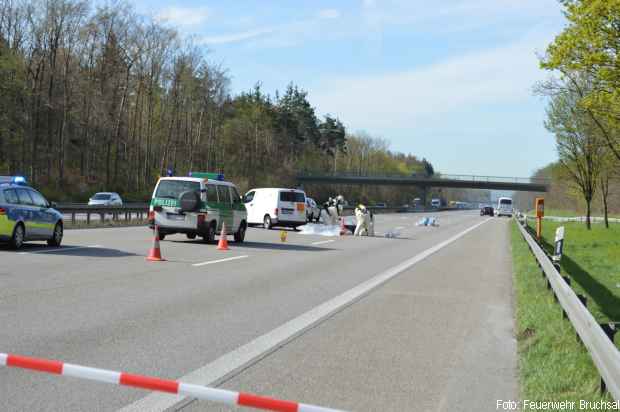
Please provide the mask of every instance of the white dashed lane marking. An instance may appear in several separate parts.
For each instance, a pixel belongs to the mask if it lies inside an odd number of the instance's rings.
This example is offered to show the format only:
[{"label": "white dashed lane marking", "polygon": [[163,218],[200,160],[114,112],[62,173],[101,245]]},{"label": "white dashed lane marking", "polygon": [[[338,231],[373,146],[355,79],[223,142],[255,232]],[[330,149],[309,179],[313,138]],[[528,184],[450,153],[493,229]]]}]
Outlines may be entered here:
[{"label": "white dashed lane marking", "polygon": [[192,266],[197,267],[213,264],[231,261],[236,260],[243,259],[249,257],[246,255],[241,255],[243,256],[239,256],[227,258],[216,260],[209,261],[198,263],[193,264]]}]

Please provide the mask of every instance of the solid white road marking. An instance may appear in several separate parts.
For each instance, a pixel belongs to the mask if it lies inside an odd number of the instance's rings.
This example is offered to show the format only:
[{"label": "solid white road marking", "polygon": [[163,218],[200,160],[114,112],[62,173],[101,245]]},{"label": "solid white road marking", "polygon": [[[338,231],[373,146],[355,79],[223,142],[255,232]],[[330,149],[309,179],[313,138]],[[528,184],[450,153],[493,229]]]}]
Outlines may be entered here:
[{"label": "solid white road marking", "polygon": [[34,254],[47,253],[51,253],[61,251],[66,251],[91,248],[96,248],[103,247],[100,245],[91,245],[91,246],[69,247],[61,247],[53,249],[49,249],[45,250],[28,252],[19,252],[19,254]]},{"label": "solid white road marking", "polygon": [[405,229],[405,227],[404,226],[400,226],[395,228],[397,230]]},{"label": "solid white road marking", "polygon": [[333,242],[336,241],[332,239],[332,240],[319,241],[311,243],[311,245],[319,245]]},{"label": "solid white road marking", "polygon": [[236,260],[245,258],[249,257],[246,255],[241,255],[243,256],[239,256],[221,259],[217,260],[209,261],[193,264],[192,266],[197,267],[218,263]]},{"label": "solid white road marking", "polygon": [[[474,225],[452,237],[385,271],[332,299],[287,322],[271,331],[226,354],[206,365],[176,380],[193,384],[215,386],[215,387],[249,366],[259,361],[302,334],[309,329],[362,298],[389,280],[457,240],[490,220],[489,218]],[[119,410],[119,412],[158,411],[165,411],[173,407],[179,407],[181,402],[190,402],[187,398],[178,395],[174,396],[160,393],[153,393]]]}]

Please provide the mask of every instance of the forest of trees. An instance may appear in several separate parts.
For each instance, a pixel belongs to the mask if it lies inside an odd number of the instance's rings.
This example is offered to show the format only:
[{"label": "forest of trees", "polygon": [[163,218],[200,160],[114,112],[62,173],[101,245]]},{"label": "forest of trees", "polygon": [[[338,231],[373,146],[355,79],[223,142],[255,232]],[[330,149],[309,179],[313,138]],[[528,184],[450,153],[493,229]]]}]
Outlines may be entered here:
[{"label": "forest of trees", "polygon": [[[387,141],[367,136],[347,133],[342,122],[333,115],[318,116],[310,103],[307,92],[292,83],[282,92],[271,96],[262,89],[258,78],[256,88],[233,96],[226,68],[206,60],[207,52],[165,24],[137,14],[127,2],[96,7],[94,2],[86,0],[0,0],[0,174],[23,174],[53,200],[82,200],[96,190],[112,190],[137,200],[147,197],[158,176],[171,169],[177,174],[185,174],[192,170],[222,171],[242,189],[263,185],[292,185],[297,171],[313,170],[366,173],[410,174],[414,171],[433,174],[432,164],[413,156],[390,152]],[[341,188],[349,197],[400,201],[417,195],[392,188]]]}]

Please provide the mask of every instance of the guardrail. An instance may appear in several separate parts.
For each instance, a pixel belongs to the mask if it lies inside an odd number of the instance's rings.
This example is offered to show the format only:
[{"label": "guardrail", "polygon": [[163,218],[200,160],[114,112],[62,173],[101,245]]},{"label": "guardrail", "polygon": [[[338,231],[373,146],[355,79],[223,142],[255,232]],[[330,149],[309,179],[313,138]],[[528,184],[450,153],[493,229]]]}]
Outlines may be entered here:
[{"label": "guardrail", "polygon": [[[119,206],[91,206],[81,203],[66,203],[57,205],[56,209],[64,215],[70,215],[70,221],[74,225],[81,221],[85,221],[87,225],[91,224],[93,214],[98,217],[100,222],[104,222],[108,216],[114,221],[120,221],[122,215],[125,221],[131,221],[134,217],[139,220],[144,220],[148,213],[148,203],[130,203]],[[380,207],[368,206],[367,208],[374,213],[391,213],[400,212],[415,213],[439,211],[453,211],[472,210],[474,209],[452,208],[421,209],[423,210],[410,208],[408,209],[401,207]],[[344,206],[345,212],[353,212],[355,206]]]},{"label": "guardrail", "polygon": [[[574,216],[570,217],[552,216],[544,216],[543,219],[544,220],[563,223],[564,222],[578,222],[582,223],[586,222],[586,216]],[[604,217],[596,216],[591,216],[589,220],[593,223],[604,223]],[[620,223],[620,218],[608,218],[609,223]],[[527,215],[528,219],[533,219],[536,217],[532,215]]]},{"label": "guardrail", "polygon": [[139,220],[144,220],[148,213],[148,204],[144,203],[132,203],[119,206],[90,206],[86,204],[73,203],[69,204],[60,204],[55,208],[64,215],[71,215],[71,223],[75,225],[80,219],[84,215],[86,224],[90,224],[92,215],[98,216],[100,222],[104,222],[108,216],[114,221],[120,221],[120,216],[124,216],[125,221],[131,221],[134,216]]},{"label": "guardrail", "polygon": [[[476,208],[454,208],[450,207],[430,208],[419,208],[389,207],[384,207],[366,206],[366,208],[374,213],[378,214],[385,213],[425,213],[445,211],[456,211],[479,210]],[[355,210],[355,206],[344,206],[343,210],[347,212],[352,212]]]},{"label": "guardrail", "polygon": [[620,352],[613,342],[614,331],[606,324],[600,325],[587,309],[582,300],[572,289],[542,248],[524,227],[527,223],[526,216],[522,224],[518,224],[519,230],[536,258],[549,287],[553,292],[556,299],[562,308],[564,316],[568,318],[576,331],[578,337],[587,349],[593,361],[601,376],[601,389],[609,391],[615,400],[620,401]]}]

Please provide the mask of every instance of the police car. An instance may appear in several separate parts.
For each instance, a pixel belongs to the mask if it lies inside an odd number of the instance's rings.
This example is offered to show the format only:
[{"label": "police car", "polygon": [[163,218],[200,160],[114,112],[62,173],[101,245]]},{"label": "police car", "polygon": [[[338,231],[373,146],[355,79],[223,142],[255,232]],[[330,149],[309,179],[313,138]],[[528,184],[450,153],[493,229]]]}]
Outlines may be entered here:
[{"label": "police car", "polygon": [[227,235],[233,235],[236,242],[244,242],[247,225],[247,213],[236,186],[230,182],[225,181],[223,174],[213,173],[192,172],[188,177],[163,177],[159,179],[152,196],[149,208],[149,225],[152,230],[157,225],[160,240],[164,239],[167,234],[184,233],[190,239],[194,239],[199,236],[209,243],[214,242],[216,234],[220,234],[224,223]]},{"label": "police car", "polygon": [[53,208],[53,204],[47,201],[39,192],[28,186],[24,177],[18,176],[0,176],[0,242],[8,242],[12,248],[19,249],[25,241],[36,240],[46,240],[49,246],[60,246],[63,236],[63,225],[62,214]]}]

